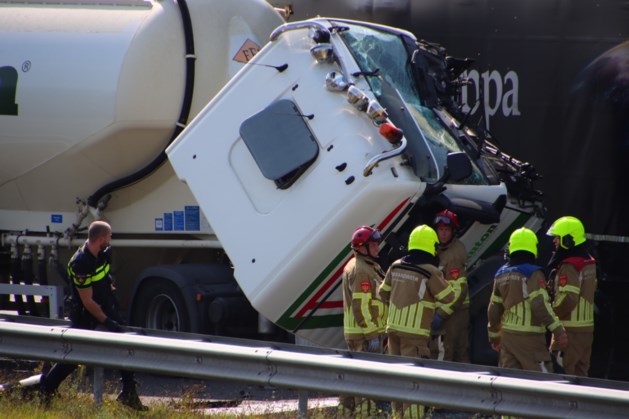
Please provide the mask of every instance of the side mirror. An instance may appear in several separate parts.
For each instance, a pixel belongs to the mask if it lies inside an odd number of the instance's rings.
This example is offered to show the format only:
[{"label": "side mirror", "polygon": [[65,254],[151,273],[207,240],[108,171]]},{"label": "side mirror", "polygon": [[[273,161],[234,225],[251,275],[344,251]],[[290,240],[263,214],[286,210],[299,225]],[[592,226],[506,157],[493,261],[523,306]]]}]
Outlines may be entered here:
[{"label": "side mirror", "polygon": [[472,174],[472,167],[471,162],[468,156],[463,152],[457,152],[448,154],[447,159],[447,173],[449,173],[449,178],[446,178],[445,181],[451,179],[455,181],[459,181],[466,178]]},{"label": "side mirror", "polygon": [[457,152],[447,154],[446,166],[443,174],[440,179],[433,184],[428,184],[424,192],[424,196],[428,197],[437,195],[446,190],[445,184],[450,180],[459,181],[466,178],[472,174],[472,166],[469,157],[463,152]]}]

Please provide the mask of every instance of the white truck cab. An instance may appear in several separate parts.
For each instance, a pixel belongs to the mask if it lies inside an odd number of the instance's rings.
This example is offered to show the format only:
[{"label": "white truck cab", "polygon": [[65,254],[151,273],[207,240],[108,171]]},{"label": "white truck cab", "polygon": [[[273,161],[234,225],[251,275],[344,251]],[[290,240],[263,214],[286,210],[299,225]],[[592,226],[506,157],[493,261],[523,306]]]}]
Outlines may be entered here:
[{"label": "white truck cab", "polygon": [[[494,175],[466,156],[464,147],[474,146],[469,134],[444,106],[437,90],[441,87],[428,61],[439,57],[407,31],[354,21],[321,18],[282,25],[271,34],[271,41],[208,104],[166,151],[178,177],[189,186],[234,266],[235,278],[254,308],[275,323],[318,344],[342,347],[342,298],[339,286],[343,266],[352,255],[348,240],[359,225],[377,226],[384,234],[383,252],[397,258],[411,230],[419,224],[431,223],[435,212],[453,206],[468,222],[461,238],[470,252],[470,265],[474,265],[496,241],[515,228],[540,222],[533,213],[507,207],[507,189]],[[449,175],[461,170],[458,165],[470,167],[461,180]]]}]

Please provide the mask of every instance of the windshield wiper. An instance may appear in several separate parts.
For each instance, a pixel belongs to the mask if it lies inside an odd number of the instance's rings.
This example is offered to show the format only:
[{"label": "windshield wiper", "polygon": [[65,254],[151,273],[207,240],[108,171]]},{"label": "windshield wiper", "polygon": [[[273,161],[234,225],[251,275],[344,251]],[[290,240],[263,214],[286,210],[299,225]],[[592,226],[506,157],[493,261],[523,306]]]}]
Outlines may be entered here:
[{"label": "windshield wiper", "polygon": [[355,72],[351,74],[353,77],[366,76],[364,77],[373,76],[379,76],[380,72],[380,69],[378,68],[374,69],[376,70],[370,71],[361,71]]}]

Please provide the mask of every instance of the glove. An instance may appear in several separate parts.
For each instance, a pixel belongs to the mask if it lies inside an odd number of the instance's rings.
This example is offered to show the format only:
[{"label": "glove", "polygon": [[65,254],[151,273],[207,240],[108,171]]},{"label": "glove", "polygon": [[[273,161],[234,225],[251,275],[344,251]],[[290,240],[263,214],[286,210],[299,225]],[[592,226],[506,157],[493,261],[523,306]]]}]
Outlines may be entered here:
[{"label": "glove", "polygon": [[431,326],[431,330],[434,332],[440,330],[443,324],[443,319],[439,314],[435,314],[432,321]]},{"label": "glove", "polygon": [[123,330],[119,323],[115,321],[108,317],[107,317],[103,323],[105,327],[106,327],[108,331],[116,333],[121,333]]},{"label": "glove", "polygon": [[380,341],[379,337],[374,337],[368,341],[367,350],[367,352],[376,353],[380,352]]},{"label": "glove", "polygon": [[550,346],[550,351],[559,351],[565,349],[568,345],[568,337],[566,332],[565,331],[561,331],[557,333],[553,333]]}]

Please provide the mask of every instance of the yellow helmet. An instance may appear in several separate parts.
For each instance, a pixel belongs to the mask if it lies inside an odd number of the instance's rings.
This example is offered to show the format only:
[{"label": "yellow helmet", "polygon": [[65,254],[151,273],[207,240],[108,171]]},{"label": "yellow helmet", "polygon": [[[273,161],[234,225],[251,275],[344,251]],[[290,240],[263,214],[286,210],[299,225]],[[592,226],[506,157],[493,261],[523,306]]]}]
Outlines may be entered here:
[{"label": "yellow helmet", "polygon": [[586,240],[584,227],[581,221],[575,217],[571,216],[565,216],[556,220],[551,226],[547,232],[547,235],[552,236],[558,236],[560,239],[560,244],[562,248],[569,249],[585,242]]},{"label": "yellow helmet", "polygon": [[427,252],[434,256],[436,253],[436,247],[439,242],[437,235],[433,228],[432,228],[427,225],[420,225],[413,230],[410,235],[409,240],[408,246],[408,250],[419,250]]},{"label": "yellow helmet", "polygon": [[537,246],[538,242],[537,237],[533,231],[527,228],[523,227],[516,230],[511,234],[509,241],[508,249],[509,255],[516,251],[526,251],[533,254],[537,258],[538,251]]}]

